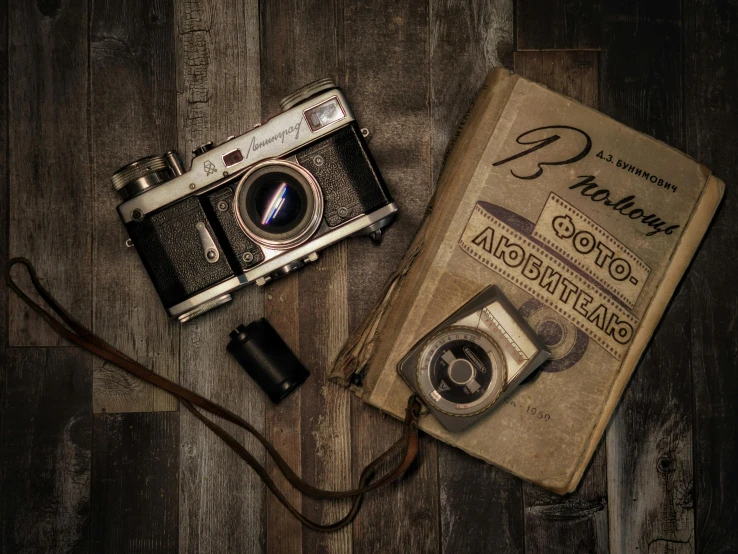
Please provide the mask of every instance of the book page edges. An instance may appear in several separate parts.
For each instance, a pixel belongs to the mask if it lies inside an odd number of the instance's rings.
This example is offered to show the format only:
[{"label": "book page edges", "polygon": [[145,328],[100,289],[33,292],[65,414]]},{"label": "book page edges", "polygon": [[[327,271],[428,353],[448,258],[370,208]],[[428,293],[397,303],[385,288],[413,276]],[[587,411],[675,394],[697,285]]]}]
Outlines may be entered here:
[{"label": "book page edges", "polygon": [[[578,464],[567,474],[557,477],[534,479],[522,474],[514,467],[510,467],[494,462],[478,452],[471,452],[439,435],[432,429],[424,428],[425,432],[431,436],[465,452],[474,457],[501,468],[524,480],[531,482],[559,495],[563,495],[574,491],[578,486],[630,378],[653,333],[673,295],[675,290],[686,271],[713,218],[724,192],[724,183],[718,177],[710,176],[707,181],[690,219],[672,257],[671,262],[662,279],[643,318],[642,323],[634,338],[633,343],[622,363],[621,368],[604,405],[602,413],[595,426]],[[396,418],[401,418],[402,414],[392,412],[383,404],[374,402],[368,393],[362,399],[381,411]]]},{"label": "book page edges", "polygon": [[[455,209],[450,209],[461,201],[519,77],[499,68],[490,72],[468,116],[468,121],[452,148],[439,180],[438,186],[417,236],[407,250],[398,270],[392,276],[379,300],[361,326],[351,337],[337,358],[329,374],[331,380],[345,386],[350,384],[352,391],[371,405],[395,417],[401,416],[372,401],[371,395],[413,303],[434,258],[435,251],[446,232]],[[707,230],[724,192],[724,182],[711,175],[708,168],[701,166],[705,180],[705,185],[659,285],[650,302],[613,385],[606,398],[602,412],[576,465],[556,477],[531,481],[557,494],[565,494],[576,489],[634,370],[665,310]],[[523,479],[530,480],[529,476],[522,476],[512,467],[502,467]],[[493,463],[478,454],[468,453],[487,462]]]},{"label": "book page edges", "polygon": [[398,269],[389,279],[380,298],[358,330],[353,333],[337,357],[328,375],[329,379],[344,386],[350,386],[357,395],[363,398],[370,394],[379,376],[384,360],[393,347],[398,330],[403,326],[411,304],[433,259],[434,251],[433,244],[443,237],[455,210],[434,210],[434,206],[459,203],[486,148],[519,77],[501,67],[490,71],[466,118],[468,122],[459,134],[457,142],[449,146],[450,154],[444,166],[436,189],[418,233],[408,248]]},{"label": "book page edges", "polygon": [[706,183],[701,196],[678,244],[662,280],[654,295],[623,363],[605,404],[603,412],[594,429],[586,449],[569,482],[562,486],[543,486],[558,494],[564,494],[572,492],[576,489],[597,447],[626,386],[679,284],[705,235],[724,194],[725,183],[720,179],[711,174]]}]

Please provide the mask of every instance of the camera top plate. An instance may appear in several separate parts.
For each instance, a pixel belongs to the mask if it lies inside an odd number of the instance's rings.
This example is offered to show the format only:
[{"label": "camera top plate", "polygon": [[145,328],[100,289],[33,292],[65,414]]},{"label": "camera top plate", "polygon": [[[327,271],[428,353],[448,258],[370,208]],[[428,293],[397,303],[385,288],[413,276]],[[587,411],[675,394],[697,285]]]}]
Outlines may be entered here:
[{"label": "camera top plate", "polygon": [[[258,162],[275,157],[282,158],[355,120],[345,97],[340,89],[333,88],[273,117],[262,125],[257,125],[250,131],[225,142],[195,157],[189,171],[155,187],[145,193],[131,198],[116,207],[125,225],[134,219],[134,213],[139,218],[192,194],[199,194],[216,184],[225,177],[244,172]],[[342,117],[314,131],[306,122],[304,112],[334,98],[338,101],[343,113]],[[241,161],[234,163],[229,162],[235,150],[241,151]]]}]

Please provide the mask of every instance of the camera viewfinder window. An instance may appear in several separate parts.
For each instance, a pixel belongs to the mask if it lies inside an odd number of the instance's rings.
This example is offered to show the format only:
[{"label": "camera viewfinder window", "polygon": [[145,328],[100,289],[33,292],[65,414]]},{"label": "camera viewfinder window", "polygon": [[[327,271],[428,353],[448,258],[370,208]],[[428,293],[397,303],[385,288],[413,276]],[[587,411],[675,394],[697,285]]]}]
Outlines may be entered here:
[{"label": "camera viewfinder window", "polygon": [[345,115],[336,97],[305,111],[305,117],[312,131],[314,132],[330,124],[343,119]]},{"label": "camera viewfinder window", "polygon": [[228,167],[232,166],[243,161],[244,159],[243,155],[240,149],[236,149],[224,155],[222,158],[225,166]]}]

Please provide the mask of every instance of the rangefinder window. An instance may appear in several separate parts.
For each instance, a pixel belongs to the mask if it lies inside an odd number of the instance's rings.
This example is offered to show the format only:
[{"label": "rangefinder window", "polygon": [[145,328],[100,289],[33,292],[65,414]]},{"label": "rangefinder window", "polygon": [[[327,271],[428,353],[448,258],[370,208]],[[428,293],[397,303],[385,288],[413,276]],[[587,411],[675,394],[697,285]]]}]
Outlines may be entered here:
[{"label": "rangefinder window", "polygon": [[230,167],[243,161],[244,159],[243,155],[240,149],[236,149],[223,156],[223,162],[226,167]]},{"label": "rangefinder window", "polygon": [[333,98],[317,106],[306,111],[305,116],[312,131],[314,132],[324,127],[342,119],[345,115],[337,99]]}]

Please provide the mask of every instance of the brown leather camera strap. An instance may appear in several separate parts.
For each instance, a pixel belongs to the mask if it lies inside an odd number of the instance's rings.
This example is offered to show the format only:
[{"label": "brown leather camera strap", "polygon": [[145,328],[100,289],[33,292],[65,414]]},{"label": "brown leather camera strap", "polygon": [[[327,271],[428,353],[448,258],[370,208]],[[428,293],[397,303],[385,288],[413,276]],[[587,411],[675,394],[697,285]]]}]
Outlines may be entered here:
[{"label": "brown leather camera strap", "polygon": [[[269,489],[294,517],[307,527],[316,531],[326,532],[337,530],[351,523],[359,511],[363,494],[395,480],[402,476],[416,457],[418,450],[418,430],[417,423],[422,407],[415,395],[410,397],[406,411],[403,435],[388,450],[373,461],[362,471],[357,488],[344,491],[331,491],[314,487],[296,475],[268,440],[240,416],[186,388],[155,373],[119,351],[84,327],[70,316],[41,284],[31,263],[26,258],[13,258],[8,263],[5,277],[8,285],[25,303],[45,320],[60,336],[141,379],[170,393],[179,398],[183,405],[217,435],[254,470]],[[276,485],[266,469],[250,452],[222,427],[204,415],[199,408],[230,422],[246,430],[262,444],[278,469],[295,489],[313,498],[331,500],[353,498],[353,505],[344,517],[332,523],[324,524],[309,519],[292,506]],[[34,287],[43,300],[57,315],[61,321],[24,293],[10,275],[12,267],[20,263],[27,269]],[[400,460],[378,480],[372,480],[378,469],[394,455]]]}]

